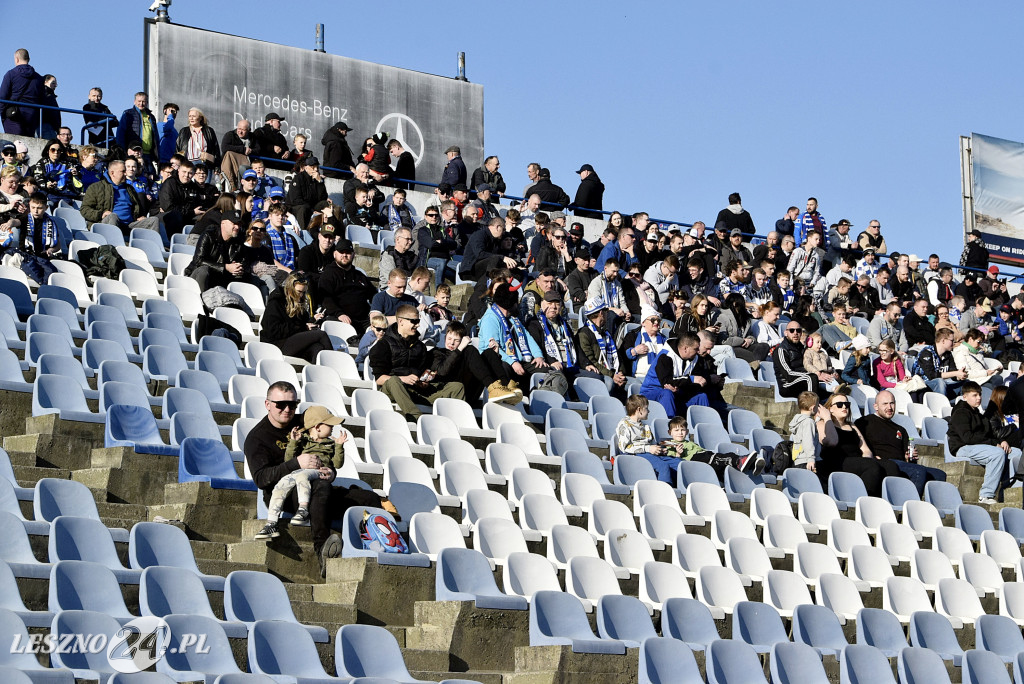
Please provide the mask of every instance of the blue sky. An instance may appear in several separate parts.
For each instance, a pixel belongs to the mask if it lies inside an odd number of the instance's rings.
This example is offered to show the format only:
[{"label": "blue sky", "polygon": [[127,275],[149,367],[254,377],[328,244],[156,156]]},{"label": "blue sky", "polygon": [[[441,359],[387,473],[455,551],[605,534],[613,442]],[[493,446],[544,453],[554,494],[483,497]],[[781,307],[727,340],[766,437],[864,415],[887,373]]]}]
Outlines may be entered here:
[{"label": "blue sky", "polygon": [[[974,132],[1024,141],[1019,113],[1024,107],[1016,53],[1024,3],[818,3],[521,2],[474,6],[470,3],[333,3],[293,0],[287,3],[175,0],[169,14],[178,23],[312,49],[315,23],[325,22],[327,52],[443,75],[455,74],[457,51],[466,51],[468,79],[485,85],[485,152],[499,155],[510,191],[524,187],[526,163],[536,160],[551,169],[554,181],[574,195],[581,163],[591,163],[606,184],[605,209],[644,210],[661,219],[712,221],[731,191],[739,191],[760,232],[767,231],[792,203],[801,207],[814,194],[827,221],[849,218],[860,231],[869,219],[878,218],[891,247],[924,255],[934,250],[954,261],[962,247],[958,135]],[[23,28],[7,32],[6,66],[15,47],[29,48],[36,70],[57,74],[60,104],[81,107],[91,85],[102,85],[107,105],[118,114],[142,85],[142,26],[149,0],[48,0],[44,19],[37,4],[4,2],[4,26]]]}]

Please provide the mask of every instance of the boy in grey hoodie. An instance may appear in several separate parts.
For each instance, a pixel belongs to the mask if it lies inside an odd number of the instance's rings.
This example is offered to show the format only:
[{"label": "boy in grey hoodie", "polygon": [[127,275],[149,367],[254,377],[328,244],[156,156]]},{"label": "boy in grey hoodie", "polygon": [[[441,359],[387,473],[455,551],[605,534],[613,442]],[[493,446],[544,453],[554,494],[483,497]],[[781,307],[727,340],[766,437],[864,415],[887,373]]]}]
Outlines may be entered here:
[{"label": "boy in grey hoodie", "polygon": [[820,459],[821,441],[824,434],[824,425],[830,418],[829,411],[820,405],[818,395],[813,392],[802,392],[798,398],[798,406],[799,412],[789,423],[790,438],[793,442],[793,459],[794,467],[805,468],[816,473],[816,464]]}]

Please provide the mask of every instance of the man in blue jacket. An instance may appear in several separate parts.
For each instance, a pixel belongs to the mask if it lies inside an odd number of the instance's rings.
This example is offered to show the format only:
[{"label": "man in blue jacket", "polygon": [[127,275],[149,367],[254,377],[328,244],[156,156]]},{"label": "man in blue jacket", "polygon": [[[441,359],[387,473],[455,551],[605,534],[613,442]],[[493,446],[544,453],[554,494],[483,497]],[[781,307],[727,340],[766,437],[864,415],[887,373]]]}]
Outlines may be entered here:
[{"label": "man in blue jacket", "polygon": [[[15,66],[4,75],[0,88],[0,99],[42,105],[44,94],[43,78],[29,65],[30,56],[26,49],[17,49],[14,54]],[[0,108],[5,134],[34,137],[39,123],[39,109],[31,107],[21,107],[3,104]]]},{"label": "man in blue jacket", "polygon": [[134,100],[134,106],[125,110],[122,114],[117,127],[117,144],[126,151],[134,142],[141,145],[144,158],[147,162],[154,162],[157,158],[159,138],[156,119],[148,108],[148,97],[144,91],[135,93]]},{"label": "man in blue jacket", "polygon": [[460,184],[465,185],[467,182],[467,168],[461,156],[461,151],[459,146],[453,145],[447,148],[445,153],[449,161],[445,167],[440,183],[443,184],[447,183],[453,187]]}]

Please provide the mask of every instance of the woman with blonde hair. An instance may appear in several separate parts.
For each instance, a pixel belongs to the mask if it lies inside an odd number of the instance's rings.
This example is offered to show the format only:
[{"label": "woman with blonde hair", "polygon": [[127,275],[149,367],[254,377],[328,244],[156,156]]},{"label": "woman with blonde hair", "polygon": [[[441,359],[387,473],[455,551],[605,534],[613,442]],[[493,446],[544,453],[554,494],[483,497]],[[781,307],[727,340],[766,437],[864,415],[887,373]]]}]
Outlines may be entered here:
[{"label": "woman with blonde hair", "polygon": [[320,351],[334,349],[331,341],[327,334],[318,328],[325,315],[322,311],[313,312],[312,301],[308,292],[308,282],[302,273],[292,273],[284,281],[282,286],[271,293],[267,300],[260,336],[261,341],[270,343],[280,348],[283,354],[302,358],[313,363]]},{"label": "woman with blonde hair", "polygon": [[220,151],[215,131],[207,123],[206,117],[199,108],[193,107],[188,110],[188,126],[182,128],[179,132],[176,147],[178,153],[184,156],[193,163],[202,163],[211,169],[216,169],[219,163]]}]

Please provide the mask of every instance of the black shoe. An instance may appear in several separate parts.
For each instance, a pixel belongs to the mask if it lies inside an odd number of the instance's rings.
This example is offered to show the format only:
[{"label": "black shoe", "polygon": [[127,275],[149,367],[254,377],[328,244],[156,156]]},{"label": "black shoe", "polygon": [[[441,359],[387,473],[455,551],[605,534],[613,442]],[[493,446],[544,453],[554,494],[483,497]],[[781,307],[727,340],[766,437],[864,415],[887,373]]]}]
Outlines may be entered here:
[{"label": "black shoe", "polygon": [[255,540],[267,540],[279,537],[280,535],[276,522],[269,522],[254,536]]},{"label": "black shoe", "polygon": [[326,559],[340,557],[342,548],[342,539],[340,535],[336,533],[332,533],[325,542],[320,550],[319,555],[321,574],[321,578],[326,578]]},{"label": "black shoe", "polygon": [[310,522],[308,509],[304,507],[300,507],[291,519],[289,523],[293,526],[309,526]]}]

